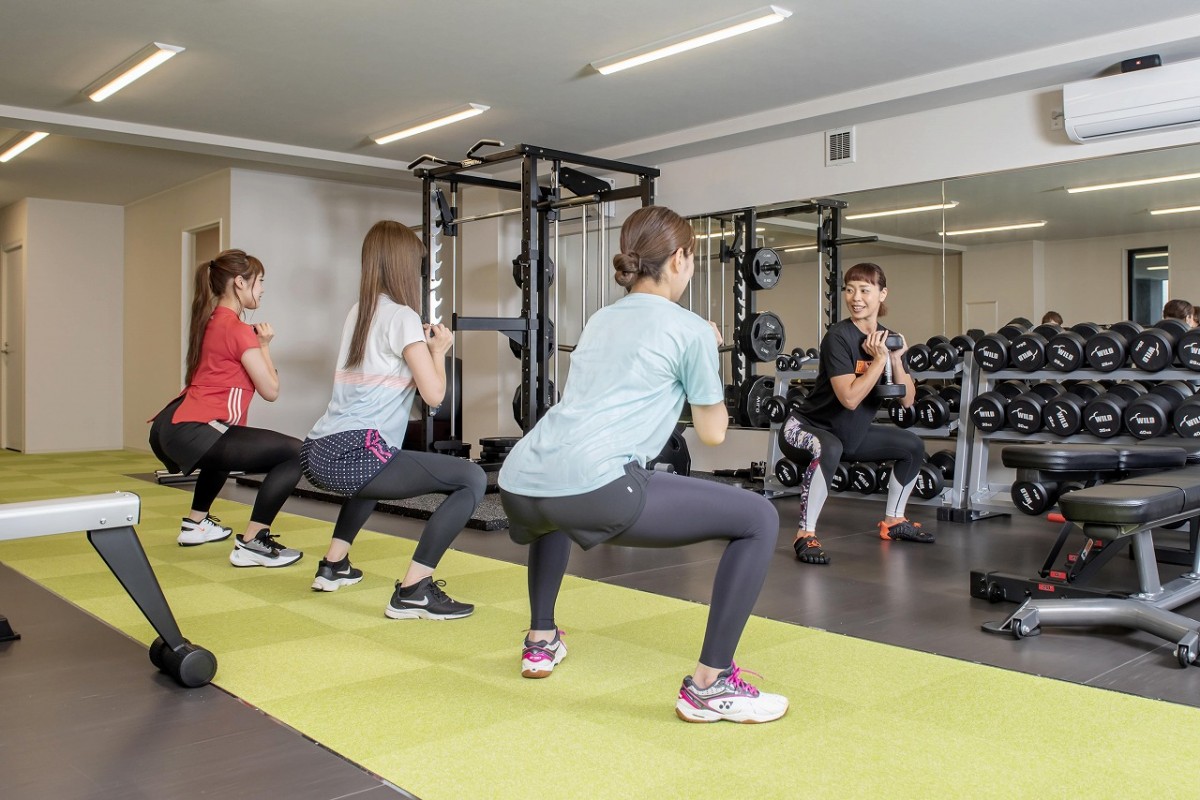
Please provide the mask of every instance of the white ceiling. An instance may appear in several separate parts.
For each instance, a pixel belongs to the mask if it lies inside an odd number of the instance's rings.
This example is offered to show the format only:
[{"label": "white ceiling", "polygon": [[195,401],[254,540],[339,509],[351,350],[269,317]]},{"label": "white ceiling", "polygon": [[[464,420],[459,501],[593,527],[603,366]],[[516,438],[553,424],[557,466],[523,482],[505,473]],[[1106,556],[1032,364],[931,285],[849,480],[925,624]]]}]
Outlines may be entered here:
[{"label": "white ceiling", "polygon": [[[0,169],[0,208],[25,196],[124,204],[228,166],[249,166],[391,185],[414,185],[405,165],[425,152],[456,159],[477,139],[490,137],[648,163],[970,99],[1091,77],[1151,46],[1167,60],[1200,57],[1200,6],[1193,0],[1008,0],[1000,4],[951,0],[779,1],[793,17],[769,28],[612,76],[595,74],[589,62],[757,7],[758,0],[606,0],[589,4],[549,0],[446,0],[435,2],[412,0],[36,0],[7,0],[0,30],[0,144],[23,130],[48,130],[54,135]],[[103,103],[94,104],[80,90],[152,40],[183,46],[187,51]],[[386,146],[372,144],[367,135],[467,103],[489,104],[492,110],[471,120]]]}]

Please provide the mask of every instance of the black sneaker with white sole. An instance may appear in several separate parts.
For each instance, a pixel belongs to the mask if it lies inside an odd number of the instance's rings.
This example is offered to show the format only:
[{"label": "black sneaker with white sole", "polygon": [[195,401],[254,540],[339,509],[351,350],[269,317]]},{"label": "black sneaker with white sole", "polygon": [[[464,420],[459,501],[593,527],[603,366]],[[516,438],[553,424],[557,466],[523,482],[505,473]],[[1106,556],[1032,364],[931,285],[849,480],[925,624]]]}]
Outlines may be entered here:
[{"label": "black sneaker with white sole", "polygon": [[325,559],[321,559],[311,589],[318,591],[333,592],[341,587],[355,584],[361,581],[364,573],[351,565],[348,557],[344,557],[340,562],[330,562]]},{"label": "black sneaker with white sole", "polygon": [[403,588],[397,580],[393,595],[385,611],[386,616],[393,619],[409,619],[418,618],[434,620],[446,620],[463,618],[473,613],[474,605],[456,601],[446,595],[442,588],[446,582],[427,577],[412,586]]},{"label": "black sneaker with white sole", "polygon": [[301,551],[284,547],[279,541],[272,536],[268,528],[264,528],[249,542],[244,541],[240,536],[235,538],[235,546],[230,555],[230,562],[237,567],[247,567],[262,566],[271,568],[286,566],[296,562],[304,555]]}]

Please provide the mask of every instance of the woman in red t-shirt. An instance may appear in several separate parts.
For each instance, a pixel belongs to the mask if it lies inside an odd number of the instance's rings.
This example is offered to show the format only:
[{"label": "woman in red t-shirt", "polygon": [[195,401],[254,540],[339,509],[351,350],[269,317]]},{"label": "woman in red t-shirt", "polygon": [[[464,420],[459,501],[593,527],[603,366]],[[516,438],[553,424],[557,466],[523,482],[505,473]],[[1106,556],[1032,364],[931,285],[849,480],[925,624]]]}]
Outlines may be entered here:
[{"label": "woman in red t-shirt", "polygon": [[271,403],[279,396],[279,381],[268,347],[275,334],[268,323],[245,324],[240,315],[245,309],[257,309],[262,298],[265,269],[260,261],[240,250],[227,250],[197,268],[191,313],[185,391],[155,417],[150,434],[151,448],[168,469],[187,474],[199,470],[190,514],[182,520],[178,544],[188,546],[223,540],[233,533],[208,513],[231,470],[266,473],[244,534],[237,539],[229,560],[235,566],[283,567],[302,558],[300,551],[283,547],[271,534],[270,525],[300,478],[300,439],[246,425],[248,407],[255,392]]}]

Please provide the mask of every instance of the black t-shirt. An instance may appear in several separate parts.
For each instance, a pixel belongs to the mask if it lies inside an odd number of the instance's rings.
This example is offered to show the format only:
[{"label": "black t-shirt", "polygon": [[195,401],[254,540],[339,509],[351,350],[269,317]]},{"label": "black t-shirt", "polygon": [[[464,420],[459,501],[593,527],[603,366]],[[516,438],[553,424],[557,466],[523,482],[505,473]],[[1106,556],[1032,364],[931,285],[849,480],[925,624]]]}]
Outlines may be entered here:
[{"label": "black t-shirt", "polygon": [[[871,360],[862,348],[867,337],[855,325],[852,320],[845,319],[830,327],[821,343],[818,376],[812,391],[806,399],[801,409],[802,416],[812,425],[833,432],[842,443],[845,451],[852,452],[862,441],[883,400],[871,393],[853,411],[844,407],[838,399],[831,383],[831,378],[844,375],[857,375],[866,372]],[[877,322],[876,330],[888,330]]]}]

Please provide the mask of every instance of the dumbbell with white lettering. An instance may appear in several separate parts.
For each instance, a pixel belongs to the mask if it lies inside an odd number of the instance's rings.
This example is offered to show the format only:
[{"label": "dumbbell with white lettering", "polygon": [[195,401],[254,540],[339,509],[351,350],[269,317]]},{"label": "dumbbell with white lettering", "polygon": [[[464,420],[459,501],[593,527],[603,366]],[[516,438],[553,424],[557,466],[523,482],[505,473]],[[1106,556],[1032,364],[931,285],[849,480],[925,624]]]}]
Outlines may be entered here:
[{"label": "dumbbell with white lettering", "polygon": [[879,482],[877,473],[878,465],[871,462],[854,462],[848,466],[848,488],[864,495],[875,494],[879,489]]},{"label": "dumbbell with white lettering", "polygon": [[[1015,480],[1011,487],[1011,497],[1014,504],[1023,513],[1036,516],[1045,513],[1057,503],[1059,498],[1068,492],[1083,488],[1083,484],[1075,481],[1059,481],[1041,480],[1040,477]],[[1027,470],[1036,476],[1037,470]],[[1019,476],[1026,470],[1018,470]]]},{"label": "dumbbell with white lettering", "polygon": [[845,462],[840,462],[833,471],[832,478],[829,488],[834,492],[843,492],[849,490],[849,465]]},{"label": "dumbbell with white lettering", "polygon": [[1135,337],[1129,349],[1131,362],[1134,367],[1150,372],[1157,372],[1168,368],[1175,362],[1176,342],[1182,338],[1190,329],[1187,323],[1181,319],[1167,318],[1158,321],[1153,327],[1145,329]]},{"label": "dumbbell with white lettering", "polygon": [[910,345],[904,357],[910,372],[922,372],[932,369],[932,357],[934,349],[939,346],[948,346],[950,341],[945,335],[934,335],[926,343]]},{"label": "dumbbell with white lettering", "polygon": [[1183,438],[1200,438],[1200,394],[1194,394],[1184,401],[1175,409],[1172,420],[1174,429]]},{"label": "dumbbell with white lettering", "polygon": [[1175,410],[1194,394],[1192,387],[1182,381],[1165,381],[1153,386],[1147,393],[1136,398],[1125,407],[1123,420],[1126,430],[1136,438],[1143,440],[1163,435],[1171,430]]},{"label": "dumbbell with white lettering", "polygon": [[955,465],[955,455],[953,450],[941,450],[929,456],[919,469],[913,491],[917,496],[923,499],[933,499],[942,493],[948,483],[953,481]]},{"label": "dumbbell with white lettering", "polygon": [[1176,346],[1176,356],[1182,366],[1195,371],[1200,371],[1200,328],[1192,328],[1178,339]]},{"label": "dumbbell with white lettering", "polygon": [[1084,410],[1088,402],[1104,393],[1107,387],[1096,381],[1078,381],[1067,386],[1065,392],[1047,401],[1042,410],[1042,422],[1045,429],[1058,436],[1070,436],[1079,433],[1083,427]]},{"label": "dumbbell with white lettering", "polygon": [[1047,366],[1060,372],[1070,372],[1086,365],[1086,354],[1087,342],[1094,336],[1101,332],[1101,327],[1095,323],[1085,322],[1074,325],[1069,329],[1061,331],[1049,340],[1046,359]]},{"label": "dumbbell with white lettering", "polygon": [[926,395],[914,403],[918,425],[929,428],[939,428],[947,426],[951,420],[957,417],[961,393],[959,387],[954,385],[946,385],[937,389],[935,393]]},{"label": "dumbbell with white lettering", "polygon": [[947,342],[931,346],[930,369],[934,371],[943,372],[952,370],[966,352],[973,352],[977,341],[968,334],[961,334],[952,338]]},{"label": "dumbbell with white lettering", "polygon": [[1033,385],[1029,390],[1010,400],[1006,409],[1006,420],[1008,427],[1022,433],[1033,433],[1041,429],[1043,422],[1043,410],[1047,402],[1063,393],[1064,389],[1059,383],[1043,382]]},{"label": "dumbbell with white lettering", "polygon": [[878,486],[877,493],[887,493],[892,472],[893,466],[892,462],[881,462],[876,469],[876,481]]},{"label": "dumbbell with white lettering", "polygon": [[908,407],[901,406],[898,399],[889,400],[887,409],[889,418],[893,424],[901,428],[909,428],[918,423],[916,404],[924,397],[937,394],[937,390],[927,385],[923,385],[916,388],[914,404]]},{"label": "dumbbell with white lettering", "polygon": [[1061,327],[1054,324],[1043,324],[1018,336],[1012,343],[1010,350],[1010,362],[1012,366],[1026,372],[1033,372],[1042,369],[1047,363],[1050,340],[1062,333]]},{"label": "dumbbell with white lettering", "polygon": [[1012,344],[1018,337],[1030,330],[1032,326],[1023,319],[1014,319],[994,333],[988,334],[981,338],[977,343],[974,350],[975,360],[983,370],[991,372],[997,371],[1007,368],[1010,364],[1010,352]]},{"label": "dumbbell with white lettering", "polygon": [[1105,372],[1111,372],[1124,366],[1127,362],[1131,343],[1144,329],[1138,322],[1126,320],[1111,325],[1105,330],[1088,338],[1085,350],[1085,358],[1090,368]]},{"label": "dumbbell with white lettering", "polygon": [[983,433],[992,433],[1005,427],[1007,422],[1007,407],[1010,400],[1024,393],[1028,388],[1023,382],[1009,380],[998,384],[994,388],[975,397],[970,404],[969,411],[974,426]]},{"label": "dumbbell with white lettering", "polygon": [[1148,392],[1143,384],[1133,381],[1124,381],[1109,388],[1108,391],[1088,402],[1084,410],[1084,426],[1090,434],[1103,438],[1110,438],[1120,433],[1123,427],[1123,417],[1125,409],[1131,402]]}]

